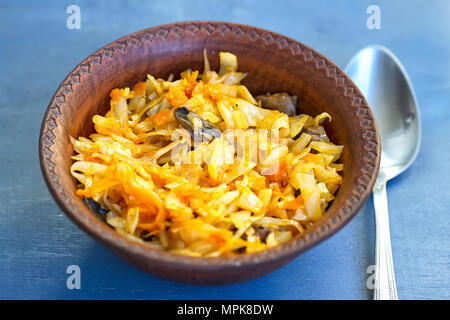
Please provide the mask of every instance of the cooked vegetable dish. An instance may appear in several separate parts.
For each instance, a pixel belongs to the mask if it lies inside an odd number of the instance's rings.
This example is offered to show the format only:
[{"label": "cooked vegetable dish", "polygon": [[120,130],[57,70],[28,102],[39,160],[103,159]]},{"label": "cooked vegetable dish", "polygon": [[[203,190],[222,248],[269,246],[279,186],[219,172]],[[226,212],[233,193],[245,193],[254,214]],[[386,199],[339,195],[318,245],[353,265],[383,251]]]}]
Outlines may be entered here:
[{"label": "cooked vegetable dish", "polygon": [[149,75],[146,80],[135,84],[132,88],[119,88],[111,90],[110,109],[105,115],[94,115],[95,132],[88,137],[70,138],[75,151],[71,173],[79,182],[77,194],[94,203],[105,216],[106,221],[120,234],[153,247],[182,255],[214,257],[256,252],[289,241],[321,218],[342,182],[343,164],[338,162],[344,147],[331,143],[322,124],[332,119],[328,112],[313,116],[299,113],[297,97],[281,92],[254,97],[241,82],[247,74],[238,71],[237,56],[228,52],[220,52],[220,71],[211,71],[205,49],[203,74],[190,70],[183,71],[177,81],[172,75],[166,80]]}]

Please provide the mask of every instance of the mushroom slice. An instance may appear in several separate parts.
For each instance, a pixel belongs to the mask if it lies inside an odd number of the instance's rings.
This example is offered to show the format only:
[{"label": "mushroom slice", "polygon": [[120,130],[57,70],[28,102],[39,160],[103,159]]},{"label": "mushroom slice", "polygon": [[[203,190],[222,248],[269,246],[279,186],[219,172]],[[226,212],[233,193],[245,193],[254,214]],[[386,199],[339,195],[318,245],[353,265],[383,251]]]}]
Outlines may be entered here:
[{"label": "mushroom slice", "polygon": [[274,110],[277,110],[286,114],[289,116],[295,116],[297,107],[297,96],[291,96],[286,93],[274,93],[276,94],[268,95],[270,94],[257,96],[256,99],[260,101],[263,108]]},{"label": "mushroom slice", "polygon": [[312,141],[327,141],[328,139],[327,135],[326,134],[324,129],[320,127],[317,128],[313,127],[307,127],[302,129],[302,132],[306,132],[308,134],[312,136]]},{"label": "mushroom slice", "polygon": [[174,111],[175,118],[179,121],[182,126],[190,132],[195,141],[211,142],[215,138],[219,138],[222,132],[207,121],[203,119],[197,114],[189,110],[185,107],[180,107]]}]

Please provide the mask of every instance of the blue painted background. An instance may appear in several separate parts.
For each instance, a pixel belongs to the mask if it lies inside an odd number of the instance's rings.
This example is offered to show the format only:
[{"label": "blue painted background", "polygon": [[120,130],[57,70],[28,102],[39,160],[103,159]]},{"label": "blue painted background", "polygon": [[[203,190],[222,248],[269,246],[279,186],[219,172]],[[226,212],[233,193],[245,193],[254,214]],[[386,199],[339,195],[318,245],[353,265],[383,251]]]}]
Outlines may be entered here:
[{"label": "blue painted background", "polygon": [[[367,267],[374,263],[373,207],[370,200],[353,221],[336,235],[272,274],[250,282],[229,286],[207,287],[188,286],[162,280],[144,273],[127,264],[78,229],[59,209],[48,192],[39,168],[37,146],[39,129],[46,106],[59,84],[73,67],[91,53],[106,44],[129,33],[156,25],[185,20],[218,20],[243,23],[261,27],[290,36],[318,50],[342,67],[362,47],[375,43],[387,46],[400,58],[410,75],[419,101],[423,127],[423,145],[416,161],[409,170],[388,185],[393,250],[398,289],[400,299],[450,299],[449,205],[450,155],[450,106],[449,102],[450,84],[450,1],[267,1],[263,0],[181,1],[19,1],[1,0],[0,5],[0,258],[0,299],[103,299],[371,299],[372,292],[366,288]],[[381,7],[381,30],[368,30],[366,26],[366,7],[375,3]],[[76,3],[81,9],[81,30],[67,30],[66,25],[66,7]],[[81,290],[68,290],[66,286],[66,267],[73,264],[81,267]]]}]

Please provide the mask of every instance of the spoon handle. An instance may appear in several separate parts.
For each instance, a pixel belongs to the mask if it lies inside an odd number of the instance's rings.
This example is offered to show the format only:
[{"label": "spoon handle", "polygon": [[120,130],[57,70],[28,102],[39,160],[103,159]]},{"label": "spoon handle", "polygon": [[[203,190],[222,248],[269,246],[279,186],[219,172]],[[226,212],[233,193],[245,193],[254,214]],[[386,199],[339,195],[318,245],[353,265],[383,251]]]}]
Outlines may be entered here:
[{"label": "spoon handle", "polygon": [[375,215],[376,241],[375,245],[376,255],[375,259],[376,267],[375,277],[374,300],[398,300],[394,271],[391,245],[389,223],[388,206],[386,188],[386,181],[377,181],[373,191],[373,199],[375,210]]}]

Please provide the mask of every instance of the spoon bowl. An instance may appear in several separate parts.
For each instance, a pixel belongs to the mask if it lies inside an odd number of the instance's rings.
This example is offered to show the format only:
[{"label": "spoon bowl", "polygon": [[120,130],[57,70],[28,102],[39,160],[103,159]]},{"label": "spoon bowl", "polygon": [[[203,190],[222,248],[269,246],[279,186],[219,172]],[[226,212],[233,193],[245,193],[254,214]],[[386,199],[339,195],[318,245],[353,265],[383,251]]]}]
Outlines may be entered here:
[{"label": "spoon bowl", "polygon": [[398,175],[408,168],[417,156],[420,147],[421,133],[420,119],[417,101],[408,75],[398,58],[388,49],[378,45],[373,45],[365,48],[358,52],[348,64],[345,70],[365,96],[375,115],[380,130],[382,150],[379,177],[383,176],[386,181],[391,179]]}]

